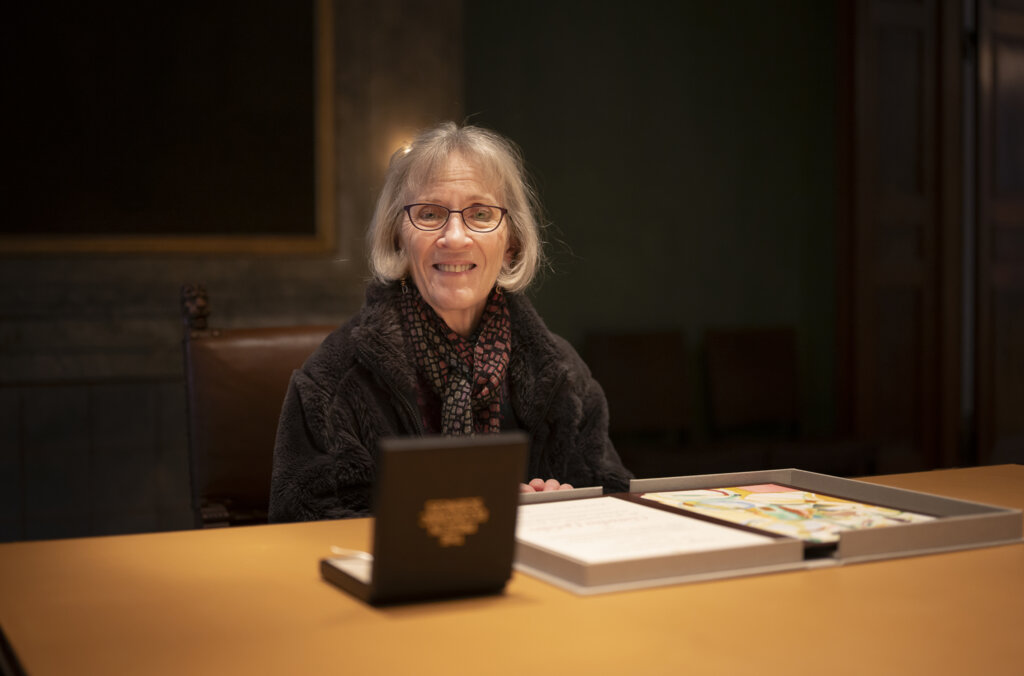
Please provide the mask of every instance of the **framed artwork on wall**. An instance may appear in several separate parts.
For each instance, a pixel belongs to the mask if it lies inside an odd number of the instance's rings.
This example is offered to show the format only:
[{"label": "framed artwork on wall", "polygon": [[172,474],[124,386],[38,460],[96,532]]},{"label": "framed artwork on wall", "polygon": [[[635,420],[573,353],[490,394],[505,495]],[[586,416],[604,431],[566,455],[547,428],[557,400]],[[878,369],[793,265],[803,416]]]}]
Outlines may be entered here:
[{"label": "framed artwork on wall", "polygon": [[20,6],[6,24],[3,61],[11,98],[6,148],[5,217],[0,225],[0,251],[8,253],[115,252],[252,253],[312,253],[333,251],[335,236],[333,20],[330,0],[288,3],[265,0],[242,3],[176,3],[160,0],[152,3],[118,2],[89,5],[62,2]]}]

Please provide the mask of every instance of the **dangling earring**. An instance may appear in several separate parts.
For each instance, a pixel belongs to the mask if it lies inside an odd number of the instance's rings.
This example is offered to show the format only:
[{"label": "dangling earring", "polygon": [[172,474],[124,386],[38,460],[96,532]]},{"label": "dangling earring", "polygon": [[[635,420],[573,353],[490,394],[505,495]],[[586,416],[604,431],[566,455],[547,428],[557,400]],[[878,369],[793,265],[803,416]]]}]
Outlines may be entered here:
[{"label": "dangling earring", "polygon": [[400,283],[402,291],[402,293],[408,293],[409,291],[406,282],[406,278],[404,277],[400,279]]}]

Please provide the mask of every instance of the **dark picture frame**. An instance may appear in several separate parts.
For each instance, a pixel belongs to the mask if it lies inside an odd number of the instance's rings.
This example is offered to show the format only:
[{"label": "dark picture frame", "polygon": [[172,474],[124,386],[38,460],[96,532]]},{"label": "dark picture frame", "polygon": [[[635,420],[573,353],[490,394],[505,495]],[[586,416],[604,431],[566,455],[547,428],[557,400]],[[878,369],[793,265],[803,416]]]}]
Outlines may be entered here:
[{"label": "dark picture frame", "polygon": [[3,187],[8,215],[0,229],[0,253],[327,253],[335,246],[334,75],[333,9],[330,0],[312,0],[299,4],[259,0],[221,3],[117,2],[87,7],[72,3],[18,8],[5,30],[4,68],[17,95],[10,111],[8,174],[16,176]]}]

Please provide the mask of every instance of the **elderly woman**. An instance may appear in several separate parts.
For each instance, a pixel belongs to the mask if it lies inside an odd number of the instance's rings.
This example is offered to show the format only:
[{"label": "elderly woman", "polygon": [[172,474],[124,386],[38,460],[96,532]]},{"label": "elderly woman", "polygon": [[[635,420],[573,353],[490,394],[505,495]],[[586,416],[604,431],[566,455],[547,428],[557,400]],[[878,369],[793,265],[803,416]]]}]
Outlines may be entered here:
[{"label": "elderly woman", "polygon": [[527,431],[531,444],[524,492],[601,484],[607,491],[626,490],[630,476],[607,437],[607,401],[582,360],[565,340],[551,333],[522,293],[534,277],[542,259],[536,200],[516,147],[495,132],[447,123],[426,131],[393,155],[369,231],[370,265],[374,276],[359,314],[330,335],[293,377],[283,407],[275,450],[270,509],[271,521],[307,520],[365,515],[369,512],[377,443],[384,436],[481,434],[516,429]]}]

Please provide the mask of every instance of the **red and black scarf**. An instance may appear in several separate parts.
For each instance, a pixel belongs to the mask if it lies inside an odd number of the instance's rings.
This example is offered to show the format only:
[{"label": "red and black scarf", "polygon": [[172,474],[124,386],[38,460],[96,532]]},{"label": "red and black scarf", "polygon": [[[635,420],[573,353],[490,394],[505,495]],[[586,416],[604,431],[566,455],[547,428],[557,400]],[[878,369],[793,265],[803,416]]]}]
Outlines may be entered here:
[{"label": "red and black scarf", "polygon": [[419,374],[439,397],[441,404],[441,433],[452,435],[497,432],[501,430],[501,398],[511,350],[511,323],[507,303],[503,293],[496,286],[488,298],[474,339],[464,339],[448,326],[424,300],[415,286],[403,284],[400,306]]}]

